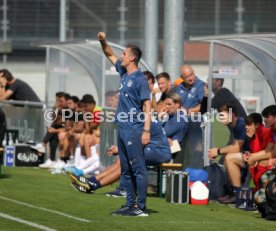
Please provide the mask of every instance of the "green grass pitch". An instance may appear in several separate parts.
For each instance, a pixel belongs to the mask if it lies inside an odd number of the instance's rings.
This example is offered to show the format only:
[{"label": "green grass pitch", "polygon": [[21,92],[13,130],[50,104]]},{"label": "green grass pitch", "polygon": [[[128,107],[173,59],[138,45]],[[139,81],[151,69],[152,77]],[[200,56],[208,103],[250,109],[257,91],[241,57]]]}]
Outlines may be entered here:
[{"label": "green grass pitch", "polygon": [[0,230],[100,230],[151,230],[149,231],[170,230],[236,230],[259,230],[275,230],[275,222],[270,222],[260,218],[260,213],[248,212],[227,206],[214,203],[204,206],[181,204],[171,204],[165,201],[165,199],[152,196],[148,196],[148,209],[151,216],[145,217],[114,217],[109,214],[118,208],[124,203],[124,199],[110,198],[103,193],[113,190],[115,185],[101,189],[93,194],[86,194],[77,192],[71,187],[69,177],[63,174],[57,175],[52,175],[49,171],[36,168],[18,167],[7,168],[2,166],[2,174],[0,178]]}]

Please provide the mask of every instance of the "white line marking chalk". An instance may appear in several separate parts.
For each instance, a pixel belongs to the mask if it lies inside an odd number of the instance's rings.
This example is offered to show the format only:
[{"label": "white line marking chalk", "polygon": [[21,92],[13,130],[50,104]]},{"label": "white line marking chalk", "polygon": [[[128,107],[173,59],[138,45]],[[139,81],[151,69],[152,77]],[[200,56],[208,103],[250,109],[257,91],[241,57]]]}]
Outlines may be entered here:
[{"label": "white line marking chalk", "polygon": [[36,223],[30,222],[16,217],[8,215],[9,214],[5,214],[0,212],[0,217],[15,221],[19,223],[25,224],[29,226],[37,228],[42,230],[49,231],[57,231],[54,229],[52,229],[42,225],[40,225]]},{"label": "white line marking chalk", "polygon": [[25,206],[37,209],[48,212],[60,215],[66,217],[83,222],[91,222],[91,220],[89,220],[73,216],[68,214],[53,210],[37,206],[32,205],[27,203],[22,202],[12,199],[6,197],[0,196],[0,200],[1,199],[8,201]]}]

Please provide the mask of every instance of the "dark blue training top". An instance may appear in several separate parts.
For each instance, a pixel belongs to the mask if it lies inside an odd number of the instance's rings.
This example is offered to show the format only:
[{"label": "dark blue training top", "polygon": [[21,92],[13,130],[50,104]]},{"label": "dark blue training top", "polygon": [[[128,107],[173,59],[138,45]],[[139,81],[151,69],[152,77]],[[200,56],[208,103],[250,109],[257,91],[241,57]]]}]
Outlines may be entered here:
[{"label": "dark blue training top", "polygon": [[169,117],[168,119],[163,125],[164,128],[168,138],[170,138],[173,140],[178,140],[178,141],[181,145],[183,142],[188,129],[188,122],[187,118],[184,114],[183,111],[178,110],[178,112],[177,113],[173,115],[169,115]]},{"label": "dark blue training top", "polygon": [[244,119],[240,117],[238,117],[236,125],[234,128],[229,126],[228,127],[231,133],[232,133],[235,140],[242,140],[244,141],[243,150],[250,150],[250,146],[246,135],[246,131]]},{"label": "dark blue training top", "polygon": [[167,149],[168,153],[170,153],[170,147],[168,142],[167,135],[164,128],[162,126],[160,122],[156,120],[152,120],[151,124],[150,133],[150,141],[149,145],[150,145],[155,148],[159,149],[163,149],[163,148]]},{"label": "dark blue training top", "polygon": [[150,100],[150,92],[147,80],[141,70],[139,69],[127,76],[127,72],[125,68],[121,66],[121,60],[119,60],[115,63],[116,71],[120,74],[121,80],[119,91],[120,91],[119,96],[119,101],[117,110],[116,115],[116,120],[118,124],[118,127],[125,128],[143,128],[144,122],[143,109],[142,111],[143,101],[146,100]]},{"label": "dark blue training top", "polygon": [[175,92],[175,93],[179,94],[182,98],[182,106],[187,110],[194,107],[198,104],[200,104],[204,96],[204,87],[205,83],[199,79],[197,77],[194,83],[191,87],[187,88],[185,87],[185,83],[183,83],[176,87]]}]

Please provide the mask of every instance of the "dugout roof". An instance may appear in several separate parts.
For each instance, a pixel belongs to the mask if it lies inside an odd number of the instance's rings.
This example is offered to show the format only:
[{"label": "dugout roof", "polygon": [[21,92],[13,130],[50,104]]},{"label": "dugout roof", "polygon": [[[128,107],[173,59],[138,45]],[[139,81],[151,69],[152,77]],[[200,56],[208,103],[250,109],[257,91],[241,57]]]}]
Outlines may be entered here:
[{"label": "dugout roof", "polygon": [[[275,102],[276,90],[276,34],[236,34],[232,35],[213,36],[191,37],[190,40],[193,41],[199,41],[210,42],[210,57],[209,61],[210,65],[209,67],[210,69],[209,76],[214,77],[214,73],[216,74],[214,70],[215,60],[216,59],[215,55],[216,51],[223,53],[222,49],[224,49],[220,47],[226,47],[231,49],[235,52],[239,53],[254,64],[260,71],[263,75],[267,81],[272,91]],[[226,58],[221,56],[222,60]],[[224,52],[226,56],[230,54],[228,54]]]},{"label": "dugout roof", "polygon": [[[46,89],[47,89],[45,98],[47,106],[55,101],[55,93],[59,91],[66,91],[72,95],[76,95],[80,97],[84,94],[88,93],[93,95],[95,97],[97,104],[103,107],[105,106],[105,93],[110,90],[115,91],[119,89],[119,76],[113,66],[107,59],[103,53],[99,41],[85,40],[87,41],[73,42],[62,42],[39,44],[35,46],[46,47]],[[109,44],[115,53],[118,57],[125,48],[115,43],[109,42]],[[140,67],[142,71],[150,69],[142,59],[140,62]]]}]

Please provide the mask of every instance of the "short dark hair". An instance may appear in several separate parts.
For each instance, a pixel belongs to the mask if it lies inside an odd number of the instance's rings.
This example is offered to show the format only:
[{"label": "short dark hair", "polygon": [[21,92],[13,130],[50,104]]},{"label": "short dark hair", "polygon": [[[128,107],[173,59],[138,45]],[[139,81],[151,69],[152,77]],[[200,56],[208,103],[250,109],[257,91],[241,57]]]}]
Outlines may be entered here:
[{"label": "short dark hair", "polygon": [[263,117],[268,117],[269,115],[276,116],[276,105],[269,105],[271,106],[267,106],[267,107],[263,109],[262,114]]},{"label": "short dark hair", "polygon": [[182,102],[182,97],[178,94],[174,92],[171,92],[167,94],[165,98],[165,99],[170,98],[168,99],[172,99],[173,102],[176,103],[180,104],[181,106]]},{"label": "short dark hair", "polygon": [[2,73],[4,78],[8,81],[12,81],[14,78],[10,71],[6,69],[2,69],[1,68],[0,73]]},{"label": "short dark hair", "polygon": [[56,92],[55,96],[57,97],[61,97],[64,93],[64,92],[59,91],[61,92]]},{"label": "short dark hair", "polygon": [[144,71],[143,73],[147,79],[147,80],[151,80],[153,84],[155,83],[155,79],[153,74],[151,73],[153,72],[148,71]]},{"label": "short dark hair", "polygon": [[166,72],[162,72],[158,74],[157,74],[155,78],[156,78],[157,82],[160,78],[164,78],[170,81],[170,75]]},{"label": "short dark hair", "polygon": [[[56,97],[62,98],[60,97],[62,97],[66,99],[67,99],[68,95],[66,92],[58,92],[57,94],[56,92]],[[70,95],[69,96],[70,98]]]},{"label": "short dark hair", "polygon": [[262,117],[260,113],[252,113],[248,115],[245,119],[245,123],[246,125],[257,124],[262,124],[263,122],[263,121]]},{"label": "short dark hair", "polygon": [[117,94],[117,92],[113,90],[108,90],[107,92],[106,90],[105,97],[111,97]]},{"label": "short dark hair", "polygon": [[83,104],[85,103],[81,101],[83,100],[79,100],[77,104],[78,107],[80,108],[84,107],[85,104]]},{"label": "short dark hair", "polygon": [[76,96],[71,96],[70,98],[75,104],[79,102],[79,98]]},{"label": "short dark hair", "polygon": [[221,112],[229,112],[231,108],[232,112],[233,113],[237,116],[238,114],[237,115],[237,111],[236,107],[230,104],[223,104],[219,109],[218,111]]},{"label": "short dark hair", "polygon": [[142,56],[142,52],[138,46],[134,44],[128,44],[127,47],[128,49],[129,47],[132,54],[135,58],[134,61],[137,66]]},{"label": "short dark hair", "polygon": [[94,98],[91,94],[87,94],[83,95],[83,96],[81,100],[83,103],[88,104],[96,104],[96,102]]},{"label": "short dark hair", "polygon": [[66,93],[64,93],[64,96],[65,100],[69,100],[71,98],[70,94]]}]

